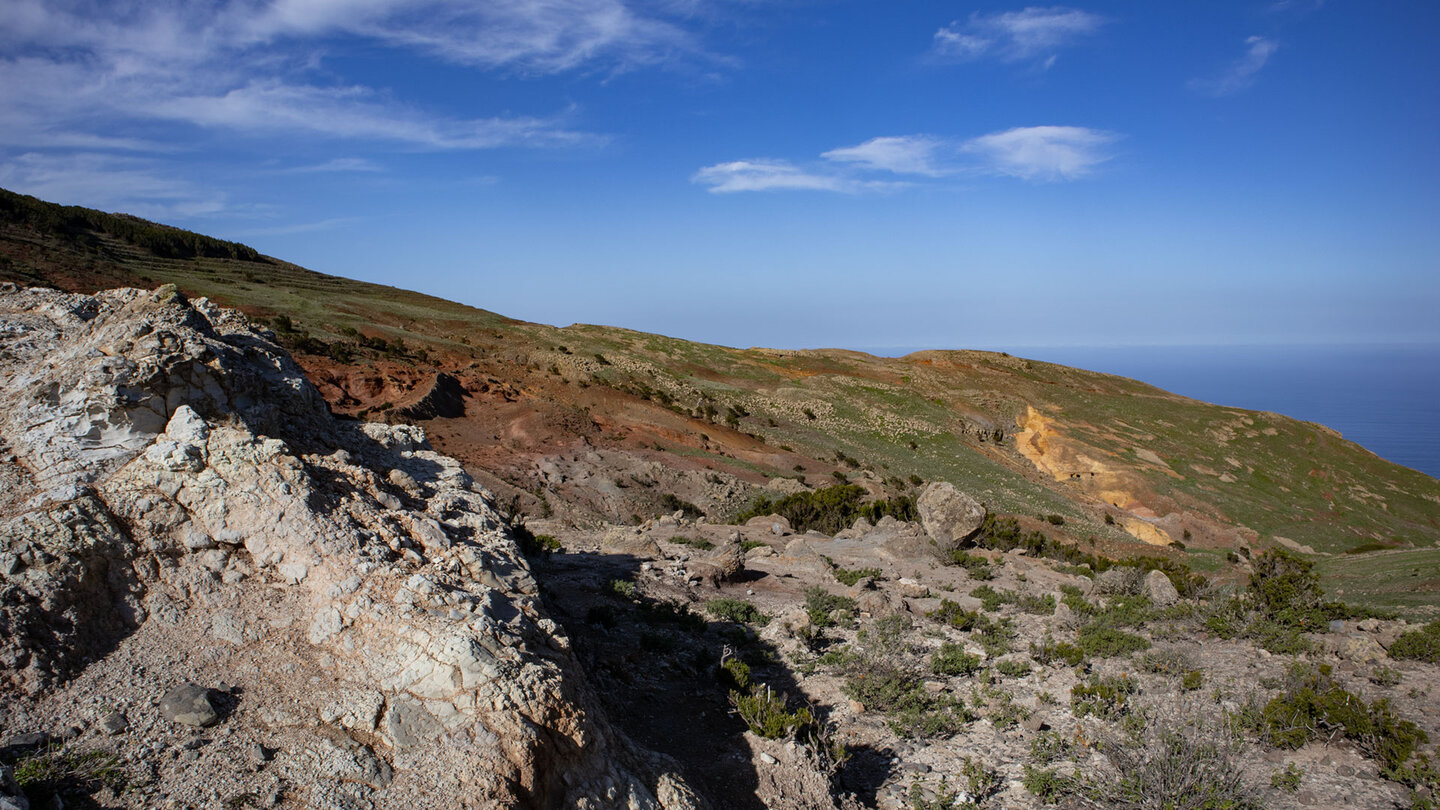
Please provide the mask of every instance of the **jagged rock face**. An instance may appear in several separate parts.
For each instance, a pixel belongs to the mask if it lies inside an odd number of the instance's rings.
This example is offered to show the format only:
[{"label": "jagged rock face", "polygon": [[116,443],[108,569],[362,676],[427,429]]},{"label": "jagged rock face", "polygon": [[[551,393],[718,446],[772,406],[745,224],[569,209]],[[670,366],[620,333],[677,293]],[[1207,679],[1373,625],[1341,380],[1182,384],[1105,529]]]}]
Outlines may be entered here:
[{"label": "jagged rock face", "polygon": [[528,567],[488,500],[455,460],[432,452],[419,428],[337,421],[283,350],[236,313],[168,291],[117,290],[86,296],[6,286],[0,292],[0,694],[16,701],[62,687],[107,654],[140,658],[150,648],[167,652],[140,667],[154,681],[128,685],[157,699],[187,676],[164,669],[180,649],[192,671],[210,660],[232,669],[245,694],[226,723],[241,724],[282,752],[278,763],[305,806],[524,807],[694,807],[694,796],[596,716],[563,632],[543,614]]}]

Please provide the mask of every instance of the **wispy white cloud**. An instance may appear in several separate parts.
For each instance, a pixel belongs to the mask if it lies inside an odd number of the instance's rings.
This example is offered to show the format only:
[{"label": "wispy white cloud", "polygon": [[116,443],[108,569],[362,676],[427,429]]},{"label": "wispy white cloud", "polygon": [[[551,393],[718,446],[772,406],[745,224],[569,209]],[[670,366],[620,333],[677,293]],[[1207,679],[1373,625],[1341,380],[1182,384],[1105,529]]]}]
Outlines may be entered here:
[{"label": "wispy white cloud", "polygon": [[299,165],[276,170],[277,173],[291,174],[362,173],[375,173],[383,171],[382,167],[370,160],[363,158],[346,157],[333,159],[317,164]]},{"label": "wispy white cloud", "polygon": [[1109,159],[1106,147],[1118,140],[1117,134],[1082,127],[1066,126],[1036,126],[1015,128],[974,138],[964,143],[963,150],[980,158],[980,169],[992,173],[1012,176],[1027,180],[1053,182],[1079,179],[1091,173],[1095,167]]},{"label": "wispy white cloud", "polygon": [[1245,89],[1254,84],[1259,73],[1266,65],[1279,46],[1278,42],[1261,36],[1251,36],[1245,40],[1246,49],[1244,54],[1233,62],[1219,75],[1211,78],[1195,79],[1187,83],[1191,89],[1204,94],[1218,97],[1235,93]]},{"label": "wispy white cloud", "polygon": [[174,176],[148,159],[100,153],[82,153],[63,155],[29,152],[0,164],[0,186],[48,200],[134,214],[153,219],[204,216],[222,211],[228,202],[225,194],[204,188],[188,180]]},{"label": "wispy white cloud", "polygon": [[1047,69],[1054,64],[1060,50],[1096,32],[1107,21],[1102,16],[1081,10],[1055,6],[1046,8],[1030,7],[1017,11],[988,14],[973,12],[965,22],[956,21],[938,30],[933,37],[933,55],[938,59],[965,61],[994,58],[1007,62],[1036,61],[1040,67]]},{"label": "wispy white cloud", "polygon": [[881,170],[899,174],[911,174],[935,177],[945,173],[936,163],[938,155],[945,145],[943,140],[928,136],[887,136],[874,138],[856,146],[835,149],[822,153],[821,157],[833,161],[851,163],[870,169]]},{"label": "wispy white cloud", "polygon": [[702,168],[691,177],[692,182],[708,186],[711,193],[729,193],[746,191],[793,190],[854,191],[842,177],[808,172],[784,161],[774,160],[739,160],[712,165]]},{"label": "wispy white cloud", "polygon": [[291,224],[278,226],[254,228],[239,232],[235,235],[244,238],[260,236],[282,236],[331,230],[362,221],[360,217],[338,217],[312,222]]},{"label": "wispy white cloud", "polygon": [[[936,181],[946,177],[992,175],[1015,177],[1034,182],[1072,181],[1085,177],[1110,158],[1107,148],[1122,137],[1114,133],[1074,126],[1041,126],[1016,128],[968,139],[946,138],[930,135],[888,136],[874,138],[855,146],[832,149],[821,154],[828,163],[806,169],[778,159],[755,159],[721,163],[703,168],[690,178],[715,193],[778,190],[803,190],[845,192],[892,191],[926,181]],[[905,180],[875,178],[901,175]]]}]

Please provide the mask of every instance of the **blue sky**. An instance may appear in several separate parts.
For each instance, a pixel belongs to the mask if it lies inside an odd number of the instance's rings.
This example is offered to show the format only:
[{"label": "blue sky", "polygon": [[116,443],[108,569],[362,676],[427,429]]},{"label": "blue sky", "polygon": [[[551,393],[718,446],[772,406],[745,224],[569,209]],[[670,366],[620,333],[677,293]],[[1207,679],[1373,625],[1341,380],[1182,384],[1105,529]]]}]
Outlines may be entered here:
[{"label": "blue sky", "polygon": [[1433,2],[1270,2],[1023,4],[817,0],[314,0],[171,2],[8,0],[0,4],[0,186],[57,201],[128,212],[244,242],[317,270],[416,289],[534,321],[605,323],[732,345],[885,347],[1440,342],[1440,6]]}]

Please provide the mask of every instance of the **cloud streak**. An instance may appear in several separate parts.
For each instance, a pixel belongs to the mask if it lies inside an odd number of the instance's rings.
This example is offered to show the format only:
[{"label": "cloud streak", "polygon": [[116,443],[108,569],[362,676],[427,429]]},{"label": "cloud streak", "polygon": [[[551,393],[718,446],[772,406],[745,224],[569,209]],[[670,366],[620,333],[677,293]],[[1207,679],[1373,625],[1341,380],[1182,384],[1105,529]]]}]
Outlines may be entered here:
[{"label": "cloud streak", "polygon": [[1215,77],[1191,80],[1187,85],[1193,90],[1203,94],[1217,97],[1229,95],[1239,92],[1253,85],[1259,74],[1280,46],[1276,41],[1260,36],[1251,36],[1245,40],[1246,49],[1244,54],[1233,62],[1221,73]]},{"label": "cloud streak", "polygon": [[938,59],[948,61],[972,61],[987,58],[1013,63],[1035,61],[1043,68],[1049,68],[1058,57],[1058,52],[1097,32],[1106,20],[1099,15],[1077,9],[1056,6],[1048,8],[1028,7],[1019,11],[985,14],[974,11],[965,22],[956,21],[938,30],[933,36],[932,55]]},{"label": "cloud streak", "polygon": [[753,159],[720,163],[702,168],[690,179],[715,194],[754,191],[823,191],[849,193],[888,191],[951,177],[1002,176],[1038,183],[1075,181],[1090,175],[1111,156],[1108,148],[1122,137],[1115,133],[1075,126],[1040,126],[1015,128],[968,139],[945,138],[931,135],[881,136],[854,146],[837,148],[821,153],[822,162],[805,169],[779,159]]}]

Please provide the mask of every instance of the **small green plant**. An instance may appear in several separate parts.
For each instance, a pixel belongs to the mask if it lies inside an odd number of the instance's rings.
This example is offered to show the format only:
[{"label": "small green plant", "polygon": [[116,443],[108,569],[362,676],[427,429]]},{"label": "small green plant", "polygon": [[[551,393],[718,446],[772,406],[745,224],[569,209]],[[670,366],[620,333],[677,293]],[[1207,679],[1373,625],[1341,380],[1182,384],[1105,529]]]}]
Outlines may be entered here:
[{"label": "small green plant", "polygon": [[1276,771],[1272,774],[1270,782],[1272,788],[1278,789],[1288,793],[1295,793],[1299,789],[1304,772],[1294,763],[1289,763],[1285,768]]},{"label": "small green plant", "polygon": [[1410,631],[1400,635],[1388,651],[1390,658],[1416,660],[1432,664],[1440,663],[1440,620],[1430,622],[1420,630]]},{"label": "small green plant", "polygon": [[1068,642],[1057,642],[1047,635],[1042,642],[1036,643],[1032,642],[1030,646],[1030,655],[1037,663],[1047,666],[1059,661],[1069,666],[1078,666],[1085,658],[1085,652],[1079,647]]},{"label": "small green plant", "polygon": [[1403,675],[1399,670],[1392,667],[1382,665],[1374,668],[1369,675],[1369,680],[1375,684],[1384,687],[1393,687],[1399,685],[1403,680]]},{"label": "small green plant", "polygon": [[1150,647],[1150,643],[1142,637],[1109,627],[1090,625],[1080,631],[1077,637],[1077,645],[1083,652],[1086,657],[1104,658],[1121,656],[1145,650]]},{"label": "small green plant", "polygon": [[1182,676],[1181,687],[1184,691],[1195,691],[1202,688],[1204,681],[1204,675],[1203,671],[1197,670],[1192,670],[1187,672]]},{"label": "small green plant", "polygon": [[78,795],[90,794],[104,786],[118,792],[125,788],[126,777],[118,757],[110,752],[97,749],[86,750],[52,743],[43,750],[25,756],[14,764],[13,778],[35,807],[49,806],[50,796],[65,795],[67,805]]},{"label": "small green plant", "polygon": [[639,592],[637,586],[634,582],[626,580],[612,579],[607,584],[606,591],[616,596],[623,598],[632,600],[637,597]]},{"label": "small green plant", "polygon": [[718,669],[718,674],[722,681],[735,690],[745,690],[751,685],[751,675],[750,666],[738,658],[730,657],[722,661]]},{"label": "small green plant", "polygon": [[808,708],[799,708],[793,711],[788,711],[784,700],[777,696],[768,685],[755,685],[747,695],[737,691],[731,691],[731,702],[737,713],[753,734],[768,739],[781,739],[792,736],[801,736],[814,730],[816,725],[814,717]]},{"label": "small green plant", "polygon": [[966,756],[961,768],[961,775],[965,781],[971,804],[980,805],[1001,790],[1002,780],[997,772],[987,767],[983,761]]},{"label": "small green plant", "polygon": [[853,615],[856,608],[855,600],[849,598],[831,594],[823,588],[816,586],[806,590],[806,600],[805,604],[807,613],[813,626],[822,628],[831,626],[835,624],[835,614],[840,613],[848,616]]},{"label": "small green plant", "polygon": [[1060,760],[1074,758],[1076,751],[1076,745],[1070,739],[1056,731],[1043,731],[1032,742],[1030,748],[1030,759],[1041,765],[1048,765]]},{"label": "small green plant", "polygon": [[1004,659],[995,664],[995,670],[1000,674],[1007,677],[1022,677],[1029,674],[1032,670],[1030,663],[1022,659],[1017,658],[1013,659]]},{"label": "small green plant", "polygon": [[544,557],[557,552],[563,551],[563,546],[556,537],[546,534],[536,535],[526,531],[515,533],[518,544],[523,554],[529,557]]},{"label": "small green plant", "polygon": [[995,575],[990,561],[984,557],[961,550],[952,550],[947,560],[948,564],[964,567],[972,579],[983,581],[991,580]]},{"label": "small green plant", "polygon": [[761,612],[751,603],[741,599],[724,597],[708,600],[704,605],[706,612],[718,619],[744,624],[751,623],[763,626],[768,624],[771,617]]},{"label": "small green plant", "polygon": [[742,539],[740,545],[743,552],[747,552],[751,550],[768,544],[763,541],[758,540]]},{"label": "small green plant", "polygon": [[880,569],[872,567],[856,569],[848,569],[837,567],[831,572],[838,581],[847,586],[853,586],[864,577],[877,581],[883,578]]},{"label": "small green plant", "polygon": [[1361,697],[1344,689],[1333,679],[1331,666],[1298,662],[1291,667],[1282,693],[1274,697],[1258,712],[1248,718],[1251,725],[1264,734],[1271,744],[1281,748],[1298,748],[1326,731],[1339,734],[1353,741],[1366,754],[1378,760],[1384,769],[1393,770],[1403,765],[1429,736],[1414,723],[1396,716],[1388,700],[1381,698],[1367,705]]},{"label": "small green plant", "polygon": [[1052,804],[1075,792],[1076,779],[1063,775],[1056,769],[1037,768],[1028,763],[1024,765],[1022,783],[1026,790],[1045,804]]},{"label": "small green plant", "polygon": [[872,653],[891,654],[903,651],[908,645],[906,639],[913,626],[909,615],[897,614],[876,619],[861,629],[857,635],[858,640]]},{"label": "small green plant", "polygon": [[959,645],[946,642],[931,656],[930,667],[933,674],[948,676],[969,676],[980,670],[981,662],[979,656],[968,653]]},{"label": "small green plant", "polygon": [[1066,522],[1064,516],[1057,514],[1049,514],[1045,516],[1046,521],[1052,525],[1057,526],[1063,526]]},{"label": "small green plant", "polygon": [[671,543],[682,545],[702,550],[713,550],[714,544],[702,538],[692,538],[681,535],[677,535],[670,538]]},{"label": "small green plant", "polygon": [[1071,691],[1071,704],[1073,713],[1078,717],[1093,715],[1112,722],[1118,721],[1129,709],[1129,697],[1138,691],[1138,687],[1134,680],[1125,675],[1104,677],[1092,676],[1088,681],[1074,686]]}]

